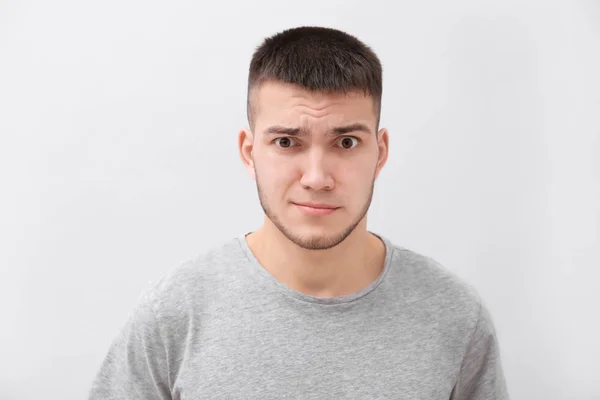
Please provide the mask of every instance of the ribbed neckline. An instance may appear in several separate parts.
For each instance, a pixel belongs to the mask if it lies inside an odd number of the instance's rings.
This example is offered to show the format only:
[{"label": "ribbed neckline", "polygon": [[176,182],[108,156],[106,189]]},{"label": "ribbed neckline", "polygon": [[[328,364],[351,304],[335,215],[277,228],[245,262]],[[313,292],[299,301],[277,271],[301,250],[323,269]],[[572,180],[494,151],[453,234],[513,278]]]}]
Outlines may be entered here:
[{"label": "ribbed neckline", "polygon": [[384,279],[391,265],[394,247],[390,240],[376,233],[370,232],[384,242],[386,254],[384,266],[379,276],[367,286],[356,292],[341,296],[324,298],[311,295],[294,290],[284,284],[277,279],[260,264],[258,260],[252,252],[247,242],[246,237],[250,232],[237,236],[237,240],[243,252],[247,258],[253,269],[259,276],[276,289],[284,294],[305,302],[323,305],[331,305],[344,304],[356,301],[364,297],[376,289]]}]

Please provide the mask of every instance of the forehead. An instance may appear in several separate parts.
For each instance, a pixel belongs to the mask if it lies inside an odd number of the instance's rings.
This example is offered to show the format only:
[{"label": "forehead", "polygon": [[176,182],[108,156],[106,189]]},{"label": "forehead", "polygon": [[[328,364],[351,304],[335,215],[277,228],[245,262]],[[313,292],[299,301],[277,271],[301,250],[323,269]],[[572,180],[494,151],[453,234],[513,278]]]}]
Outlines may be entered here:
[{"label": "forehead", "polygon": [[253,90],[252,99],[255,120],[257,124],[281,123],[292,124],[311,124],[326,121],[332,123],[353,122],[358,121],[366,123],[375,122],[376,117],[373,98],[361,92],[337,93],[332,93],[311,91],[297,85],[278,82],[265,82]]}]

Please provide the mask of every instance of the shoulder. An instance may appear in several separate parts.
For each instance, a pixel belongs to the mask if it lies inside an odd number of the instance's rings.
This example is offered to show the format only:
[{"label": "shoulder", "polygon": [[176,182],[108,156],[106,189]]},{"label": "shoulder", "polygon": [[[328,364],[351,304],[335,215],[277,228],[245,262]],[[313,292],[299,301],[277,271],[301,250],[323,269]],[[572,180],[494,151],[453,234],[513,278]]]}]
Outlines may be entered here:
[{"label": "shoulder", "polygon": [[223,283],[235,273],[235,269],[239,267],[244,254],[236,237],[216,245],[198,254],[194,257],[168,268],[157,281],[150,284],[142,294],[140,300],[151,305],[157,315],[161,319],[178,316],[184,317],[191,311],[196,311],[205,304],[205,300],[217,297],[219,292],[223,287]]},{"label": "shoulder", "polygon": [[495,341],[495,327],[490,313],[485,301],[473,284],[468,282],[433,258],[397,245],[392,244],[393,251],[391,263],[388,273],[388,289],[393,293],[399,307],[403,310],[408,310],[427,326],[434,325],[438,331],[446,333],[444,340],[454,343],[454,347],[462,352],[476,343],[489,343]]},{"label": "shoulder", "polygon": [[482,315],[486,315],[481,297],[475,286],[462,278],[435,259],[431,257],[391,243],[393,251],[388,278],[394,288],[395,295],[400,297],[400,302],[413,304],[422,307],[429,307],[429,311],[437,312],[456,321],[462,321],[467,329],[475,327]]}]

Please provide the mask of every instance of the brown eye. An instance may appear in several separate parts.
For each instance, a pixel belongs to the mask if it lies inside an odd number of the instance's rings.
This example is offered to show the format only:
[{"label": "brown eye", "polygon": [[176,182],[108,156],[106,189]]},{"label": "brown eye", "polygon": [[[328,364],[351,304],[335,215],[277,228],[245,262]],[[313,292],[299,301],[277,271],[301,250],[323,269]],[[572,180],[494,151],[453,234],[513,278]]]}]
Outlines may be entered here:
[{"label": "brown eye", "polygon": [[279,147],[284,148],[293,147],[292,142],[293,144],[293,139],[289,137],[283,137],[275,139],[275,143],[279,142]]},{"label": "brown eye", "polygon": [[349,137],[345,137],[341,138],[340,142],[340,146],[344,148],[345,149],[350,149],[354,147],[358,144],[359,140],[357,138],[348,136]]}]

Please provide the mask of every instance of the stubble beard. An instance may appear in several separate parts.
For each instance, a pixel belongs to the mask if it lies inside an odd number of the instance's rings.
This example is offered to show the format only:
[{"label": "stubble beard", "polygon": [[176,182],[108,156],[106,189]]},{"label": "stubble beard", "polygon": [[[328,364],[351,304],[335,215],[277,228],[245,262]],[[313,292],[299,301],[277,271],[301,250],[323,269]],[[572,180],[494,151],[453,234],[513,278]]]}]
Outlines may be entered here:
[{"label": "stubble beard", "polygon": [[351,234],[366,215],[370,207],[373,198],[375,178],[371,181],[369,196],[357,218],[343,230],[340,234],[329,236],[318,236],[314,235],[310,237],[303,237],[294,233],[290,227],[286,227],[279,217],[270,209],[268,199],[260,185],[258,174],[256,174],[256,182],[259,199],[262,208],[265,214],[269,219],[286,238],[301,248],[308,250],[326,250],[335,247],[341,243]]}]

